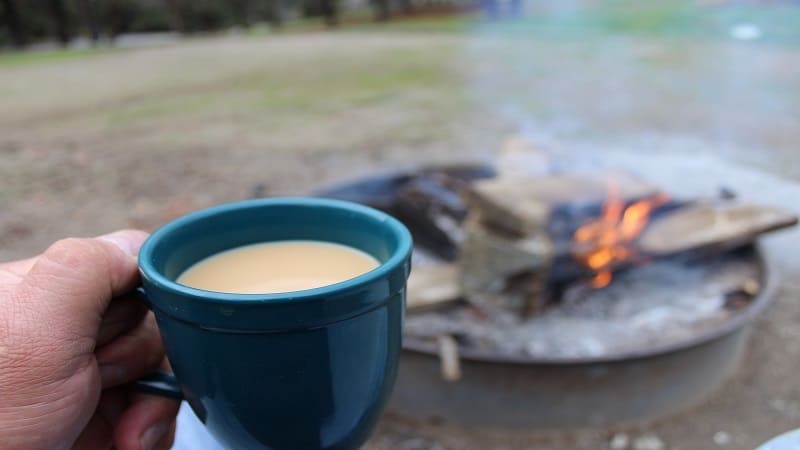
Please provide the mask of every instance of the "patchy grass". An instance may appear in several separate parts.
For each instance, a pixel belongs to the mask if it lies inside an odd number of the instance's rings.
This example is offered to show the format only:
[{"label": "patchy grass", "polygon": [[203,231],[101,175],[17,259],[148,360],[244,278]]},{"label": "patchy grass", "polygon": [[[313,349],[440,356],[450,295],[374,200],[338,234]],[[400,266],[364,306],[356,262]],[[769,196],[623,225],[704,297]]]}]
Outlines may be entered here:
[{"label": "patchy grass", "polygon": [[37,64],[51,63],[75,60],[91,56],[106,54],[116,50],[109,48],[85,48],[83,49],[66,49],[46,50],[40,51],[36,50],[32,51],[18,51],[0,52],[0,68]]},{"label": "patchy grass", "polygon": [[341,112],[352,108],[393,107],[407,108],[409,103],[423,102],[420,108],[446,113],[457,112],[463,105],[465,97],[459,74],[452,63],[452,54],[439,44],[429,49],[393,49],[389,52],[351,59],[344,65],[340,55],[319,56],[312,71],[309,67],[282,67],[276,65],[216,81],[212,84],[195,89],[172,90],[127,101],[124,106],[113,106],[106,115],[109,126],[117,128],[140,124],[217,115],[231,112],[250,115],[277,114],[298,116]]}]

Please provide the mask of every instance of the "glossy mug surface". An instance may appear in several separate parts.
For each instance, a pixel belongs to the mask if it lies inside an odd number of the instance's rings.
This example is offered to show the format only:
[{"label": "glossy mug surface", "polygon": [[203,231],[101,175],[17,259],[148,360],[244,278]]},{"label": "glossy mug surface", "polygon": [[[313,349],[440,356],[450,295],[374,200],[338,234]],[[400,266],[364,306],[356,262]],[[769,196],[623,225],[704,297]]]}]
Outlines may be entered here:
[{"label": "glossy mug surface", "polygon": [[[388,398],[396,376],[404,312],[406,281],[410,271],[411,238],[407,229],[395,219],[377,210],[348,202],[307,198],[280,198],[247,201],[223,205],[184,216],[152,233],[138,254],[145,298],[154,312],[179,388],[197,415],[219,442],[233,449],[357,449],[369,436]],[[320,240],[350,246],[370,254],[380,262],[380,267],[350,280],[315,289],[275,294],[230,294],[193,289],[173,281],[195,262],[224,250],[258,242],[283,240]]]}]

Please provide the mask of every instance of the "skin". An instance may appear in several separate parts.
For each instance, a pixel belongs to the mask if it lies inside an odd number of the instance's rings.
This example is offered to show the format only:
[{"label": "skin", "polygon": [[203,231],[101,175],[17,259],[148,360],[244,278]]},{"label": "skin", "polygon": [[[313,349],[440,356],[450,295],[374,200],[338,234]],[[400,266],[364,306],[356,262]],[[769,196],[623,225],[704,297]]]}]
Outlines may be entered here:
[{"label": "skin", "polygon": [[70,238],[56,242],[42,254],[33,258],[0,265],[0,437],[0,450],[99,449],[137,450],[166,449],[172,445],[179,403],[173,400],[129,392],[125,384],[165,365],[164,352],[153,315],[134,297],[125,295],[140,283],[135,255],[147,235],[141,231],[126,230],[95,238],[84,239]]}]

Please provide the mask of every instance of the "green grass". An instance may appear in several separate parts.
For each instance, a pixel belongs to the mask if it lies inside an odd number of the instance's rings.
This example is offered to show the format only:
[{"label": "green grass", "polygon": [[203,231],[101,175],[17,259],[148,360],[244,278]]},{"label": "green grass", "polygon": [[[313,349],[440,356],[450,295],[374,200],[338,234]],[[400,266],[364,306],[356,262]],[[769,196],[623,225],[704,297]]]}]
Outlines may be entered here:
[{"label": "green grass", "polygon": [[107,48],[86,48],[84,49],[63,49],[39,51],[18,51],[0,52],[0,67],[11,67],[38,64],[59,62],[75,60],[91,56],[106,54],[115,50]]}]

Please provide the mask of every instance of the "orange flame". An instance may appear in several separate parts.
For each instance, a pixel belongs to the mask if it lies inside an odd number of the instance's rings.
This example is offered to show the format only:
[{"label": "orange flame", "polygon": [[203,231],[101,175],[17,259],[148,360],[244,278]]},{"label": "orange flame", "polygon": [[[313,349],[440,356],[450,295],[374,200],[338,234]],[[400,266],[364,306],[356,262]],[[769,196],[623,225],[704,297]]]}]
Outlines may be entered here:
[{"label": "orange flame", "polygon": [[604,204],[600,217],[585,224],[578,228],[572,237],[576,245],[575,257],[582,264],[593,270],[595,275],[589,282],[592,287],[599,288],[606,286],[613,280],[612,269],[627,260],[633,259],[636,255],[630,248],[630,244],[643,232],[654,209],[664,204],[669,200],[666,194],[659,193],[651,197],[637,201],[625,208],[625,201],[620,198],[618,186],[609,183],[607,200]]}]

